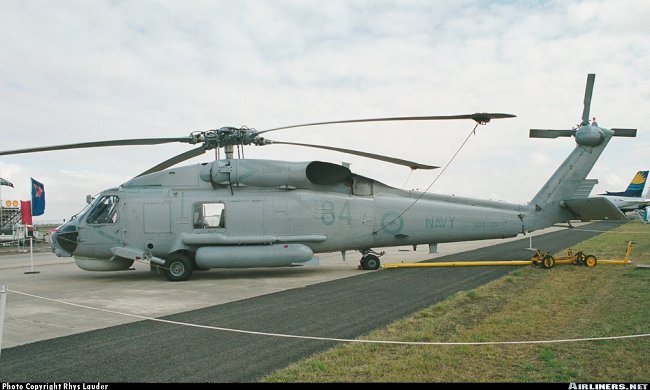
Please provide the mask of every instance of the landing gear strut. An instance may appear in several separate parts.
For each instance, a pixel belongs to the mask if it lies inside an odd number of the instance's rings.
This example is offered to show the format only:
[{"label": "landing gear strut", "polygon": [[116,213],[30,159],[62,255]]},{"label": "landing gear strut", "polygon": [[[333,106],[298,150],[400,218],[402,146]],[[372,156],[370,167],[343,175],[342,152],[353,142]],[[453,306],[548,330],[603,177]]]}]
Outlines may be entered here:
[{"label": "landing gear strut", "polygon": [[376,252],[371,249],[361,250],[362,256],[360,263],[360,268],[364,270],[376,270],[380,267],[381,263],[380,262],[379,257],[383,255],[385,252],[379,252],[381,253]]}]

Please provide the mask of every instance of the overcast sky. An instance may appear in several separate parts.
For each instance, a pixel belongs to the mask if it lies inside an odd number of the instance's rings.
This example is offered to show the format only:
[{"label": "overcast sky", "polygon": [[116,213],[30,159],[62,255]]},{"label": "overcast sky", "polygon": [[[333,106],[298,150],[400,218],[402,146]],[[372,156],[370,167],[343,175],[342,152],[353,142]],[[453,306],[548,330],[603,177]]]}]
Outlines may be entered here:
[{"label": "overcast sky", "polygon": [[[589,176],[600,181],[594,192],[624,190],[636,171],[650,167],[650,2],[617,0],[571,1],[241,1],[67,1],[3,0],[0,15],[0,150],[111,139],[185,136],[194,131],[241,125],[261,129],[308,122],[372,117],[500,112],[516,114],[517,118],[494,121],[481,127],[430,191],[526,204],[575,146],[573,139],[528,139],[528,128],[569,129],[580,122],[587,73],[597,73],[591,112],[601,126],[639,128],[638,138],[614,138]],[[0,177],[13,182],[16,188],[2,187],[2,199],[29,199],[30,176],[46,185],[46,213],[35,222],[60,221],[78,212],[85,204],[85,196],[117,185],[191,146],[181,144],[49,152],[0,157]],[[415,122],[314,127],[272,133],[272,139],[330,145],[373,152],[440,166],[445,165],[474,125],[470,120],[451,122]],[[282,146],[246,147],[246,158],[350,162],[352,171],[400,188],[427,188],[438,171],[416,171],[409,176],[410,169],[338,153]],[[212,153],[188,162],[210,161]]]}]

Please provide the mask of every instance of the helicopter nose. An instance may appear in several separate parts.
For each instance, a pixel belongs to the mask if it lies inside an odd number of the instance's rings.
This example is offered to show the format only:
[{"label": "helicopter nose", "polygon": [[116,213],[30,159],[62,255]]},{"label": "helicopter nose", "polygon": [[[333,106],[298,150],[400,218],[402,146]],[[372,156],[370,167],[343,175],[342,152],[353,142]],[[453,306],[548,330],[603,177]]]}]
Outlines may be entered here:
[{"label": "helicopter nose", "polygon": [[52,236],[52,250],[58,257],[71,257],[77,248],[78,238],[78,230],[76,224],[67,223],[61,226]]}]

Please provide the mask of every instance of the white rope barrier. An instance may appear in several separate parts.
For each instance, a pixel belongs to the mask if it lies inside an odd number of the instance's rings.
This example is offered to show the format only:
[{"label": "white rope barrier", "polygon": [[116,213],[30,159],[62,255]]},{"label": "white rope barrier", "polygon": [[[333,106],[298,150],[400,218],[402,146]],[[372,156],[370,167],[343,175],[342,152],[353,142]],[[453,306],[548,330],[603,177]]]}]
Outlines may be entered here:
[{"label": "white rope barrier", "polygon": [[169,324],[203,329],[253,335],[296,339],[337,342],[372,344],[405,345],[426,346],[472,346],[497,345],[551,344],[609,340],[630,339],[650,337],[650,333],[640,334],[598,337],[545,340],[501,341],[467,342],[428,342],[381,340],[349,339],[326,337],[310,336],[265,332],[238,329],[197,324],[168,320],[140,315],[121,312],[68,302],[13,290],[6,290],[16,294],[86,309],[123,316]]}]

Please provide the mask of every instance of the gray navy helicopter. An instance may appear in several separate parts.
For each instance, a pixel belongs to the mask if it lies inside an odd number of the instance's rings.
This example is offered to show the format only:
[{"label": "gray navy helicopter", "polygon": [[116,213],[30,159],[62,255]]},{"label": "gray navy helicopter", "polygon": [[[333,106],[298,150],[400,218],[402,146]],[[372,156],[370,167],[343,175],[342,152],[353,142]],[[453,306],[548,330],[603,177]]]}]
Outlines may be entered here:
[{"label": "gray navy helicopter", "polygon": [[[275,141],[261,136],[269,132],[296,127],[348,123],[391,121],[471,119],[483,125],[495,119],[515,117],[509,114],[481,113],[466,115],[378,118],[313,123],[262,130],[229,127],[193,133],[186,137],[113,140],[3,151],[0,155],[124,145],[152,145],[181,142],[199,146],[165,161],[121,185],[101,192],[76,216],[61,226],[52,238],[52,251],[62,257],[74,256],[79,268],[91,271],[115,271],[129,269],[135,261],[149,262],[153,270],[160,269],[170,281],[187,281],[196,269],[293,266],[315,261],[314,253],[340,251],[359,250],[361,267],[367,270],[379,269],[381,254],[371,248],[427,244],[434,253],[437,243],[511,237],[572,220],[625,219],[623,213],[607,198],[587,198],[596,181],[586,177],[613,136],[636,137],[636,129],[607,129],[588,119],[595,75],[588,74],[582,121],[571,130],[530,129],[530,137],[542,138],[575,137],[576,147],[529,203],[523,205],[397,189],[370,178],[354,174],[346,166],[320,161],[297,162],[232,158],[234,146],[283,144],[333,150],[418,169],[433,169],[438,167],[366,152],[320,145]],[[176,164],[221,147],[225,152],[225,159],[174,168]]]}]

